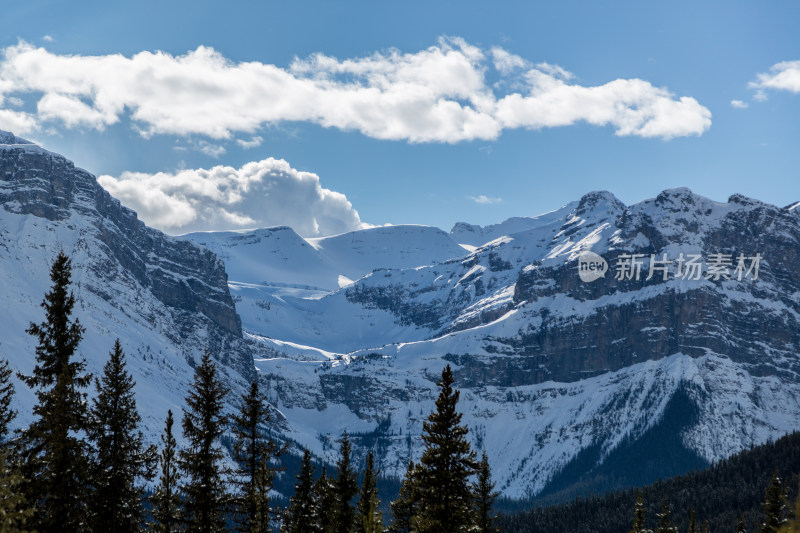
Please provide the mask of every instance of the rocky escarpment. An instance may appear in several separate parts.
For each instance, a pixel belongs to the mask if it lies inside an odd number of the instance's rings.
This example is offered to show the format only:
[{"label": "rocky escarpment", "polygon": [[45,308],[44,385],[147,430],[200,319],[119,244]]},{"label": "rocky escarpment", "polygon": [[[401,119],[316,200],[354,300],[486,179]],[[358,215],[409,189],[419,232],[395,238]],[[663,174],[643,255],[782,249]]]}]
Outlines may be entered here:
[{"label": "rocky escarpment", "polygon": [[[122,291],[112,289],[120,274],[135,285],[137,291],[146,291],[168,310],[171,325],[165,331],[177,346],[192,338],[200,341],[219,359],[248,379],[253,377],[252,361],[249,349],[242,339],[241,322],[228,289],[224,264],[216,255],[187,241],[175,239],[144,225],[132,210],[124,207],[98,184],[94,176],[60,156],[7,133],[0,134],[0,203],[4,211],[16,215],[37,217],[77,239],[77,246],[86,248],[92,262],[80,266],[91,271],[92,276],[84,281],[86,289],[122,308],[127,302],[115,302],[119,297],[126,298]],[[5,237],[14,238],[8,230]],[[134,313],[143,309],[127,309]]]}]

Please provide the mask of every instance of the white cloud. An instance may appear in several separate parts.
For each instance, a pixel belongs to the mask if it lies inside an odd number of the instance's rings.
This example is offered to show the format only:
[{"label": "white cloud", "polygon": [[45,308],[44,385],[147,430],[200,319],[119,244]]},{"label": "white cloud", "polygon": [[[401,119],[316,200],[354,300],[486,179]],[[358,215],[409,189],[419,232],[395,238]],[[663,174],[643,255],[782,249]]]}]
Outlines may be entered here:
[{"label": "white cloud", "polygon": [[124,204],[135,210],[146,223],[171,234],[179,234],[197,231],[242,229],[282,225],[292,226],[302,236],[316,236],[336,234],[363,227],[357,212],[343,194],[323,188],[317,175],[293,169],[285,160],[269,159],[248,163],[238,169],[227,166],[218,166],[208,169],[190,169],[169,173],[161,172],[153,174],[126,171],[119,177],[104,175],[98,178],[99,183]]},{"label": "white cloud", "polygon": [[757,81],[748,83],[750,88],[758,89],[755,98],[761,102],[767,99],[765,89],[783,90],[795,93],[800,93],[800,60],[794,61],[785,61],[773,65],[768,73],[761,73],[757,75]]},{"label": "white cloud", "polygon": [[476,203],[481,204],[496,204],[502,202],[502,198],[498,197],[489,197],[485,195],[479,195],[477,196],[469,196],[468,198]]},{"label": "white cloud", "polygon": [[735,108],[740,109],[744,109],[749,107],[749,104],[741,100],[737,100],[733,99],[735,100],[731,100],[730,105]]},{"label": "white cloud", "polygon": [[244,149],[249,149],[257,147],[261,145],[264,139],[260,136],[254,136],[249,140],[237,139],[237,143]]},{"label": "white cloud", "polygon": [[[572,75],[560,66],[541,63],[535,65],[496,46],[488,54],[458,38],[449,38],[415,54],[391,50],[364,57],[342,60],[322,54],[295,60],[287,69],[259,62],[233,62],[211,48],[202,46],[181,56],[145,51],[128,58],[119,54],[96,56],[60,55],[24,42],[5,48],[0,59],[0,97],[11,92],[37,101],[36,123],[62,124],[68,128],[85,127],[101,130],[127,116],[142,135],[173,134],[183,136],[200,135],[219,140],[254,134],[262,127],[288,121],[310,122],[333,128],[357,131],[370,137],[415,142],[453,142],[496,139],[505,128],[537,128],[569,125],[580,121],[614,127],[617,134],[667,138],[702,134],[710,125],[710,112],[691,97],[678,97],[641,79],[618,79],[593,88],[572,83]],[[489,87],[485,73],[493,67],[505,82]],[[511,93],[500,92],[499,87],[513,88]]]},{"label": "white cloud", "polygon": [[54,40],[54,38],[52,36],[48,34],[49,35],[44,35],[43,40],[47,42],[53,42]]}]

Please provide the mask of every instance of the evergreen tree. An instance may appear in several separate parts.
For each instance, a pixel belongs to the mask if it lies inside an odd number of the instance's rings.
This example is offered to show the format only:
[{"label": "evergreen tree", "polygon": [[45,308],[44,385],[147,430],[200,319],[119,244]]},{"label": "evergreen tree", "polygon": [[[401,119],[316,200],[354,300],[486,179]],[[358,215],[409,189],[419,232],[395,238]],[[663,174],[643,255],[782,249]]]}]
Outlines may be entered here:
[{"label": "evergreen tree", "polygon": [[645,528],[645,506],[643,494],[639,492],[636,499],[633,526],[630,533],[649,533]]},{"label": "evergreen tree", "polygon": [[492,481],[490,467],[486,453],[484,450],[477,472],[477,481],[475,487],[476,511],[476,519],[479,533],[497,533],[500,529],[494,524],[496,516],[492,508],[495,500],[498,495],[494,490],[495,485]]},{"label": "evergreen tree", "polygon": [[688,533],[697,533],[696,518],[694,509],[690,509],[690,515],[688,529]]},{"label": "evergreen tree", "polygon": [[295,487],[294,494],[290,500],[289,507],[284,520],[283,530],[289,533],[316,533],[320,531],[315,519],[315,504],[313,490],[313,482],[314,468],[311,464],[311,455],[307,448],[303,456]]},{"label": "evergreen tree", "polygon": [[270,517],[270,502],[269,493],[272,489],[275,472],[270,465],[270,461],[278,452],[277,447],[273,441],[264,439],[261,425],[270,421],[271,415],[266,399],[259,391],[258,382],[254,379],[248,393],[243,396],[240,411],[232,417],[232,426],[234,438],[233,452],[234,458],[238,465],[235,482],[238,487],[238,493],[235,499],[236,519],[241,532],[259,532],[268,530]]},{"label": "evergreen tree", "polygon": [[709,533],[709,524],[707,520],[705,519],[704,519],[701,526],[701,533]]},{"label": "evergreen tree", "polygon": [[224,512],[228,502],[222,467],[223,452],[219,444],[219,440],[227,421],[222,412],[224,398],[228,392],[217,378],[216,367],[207,352],[196,369],[194,379],[187,400],[188,409],[183,410],[182,428],[184,436],[188,442],[188,447],[179,451],[179,466],[185,480],[181,487],[184,498],[184,515],[187,532],[210,533],[224,530]]},{"label": "evergreen tree", "polygon": [[14,386],[10,379],[13,371],[10,369],[7,361],[4,359],[0,361],[0,446],[4,447],[7,441],[10,424],[18,413],[11,408],[11,404],[14,394]]},{"label": "evergreen tree", "polygon": [[380,504],[378,497],[377,482],[377,478],[378,472],[375,471],[373,454],[369,451],[366,461],[366,467],[359,498],[357,506],[358,514],[357,526],[356,529],[357,533],[368,533],[376,528],[379,521],[381,525],[380,531],[382,531],[382,520],[378,509]]},{"label": "evergreen tree", "polygon": [[0,533],[24,533],[26,524],[32,517],[34,510],[26,505],[26,499],[20,488],[23,479],[10,460],[10,453],[8,449],[2,448],[0,452]]},{"label": "evergreen tree", "polygon": [[71,275],[71,260],[61,251],[52,265],[50,275],[52,285],[41,305],[45,312],[45,320],[38,324],[31,323],[27,332],[37,338],[36,363],[31,376],[19,375],[28,386],[36,391],[37,402],[33,409],[34,420],[18,441],[24,480],[23,488],[30,502],[36,502],[36,511],[31,525],[41,533],[84,530],[88,527],[88,515],[87,511],[91,482],[88,465],[88,445],[81,436],[89,428],[85,410],[86,394],[80,390],[90,385],[91,376],[85,374],[85,360],[75,358],[84,330],[77,319],[71,320],[75,299],[69,288]]},{"label": "evergreen tree", "polygon": [[314,485],[313,490],[313,497],[315,504],[315,512],[314,519],[320,533],[331,533],[333,530],[333,523],[332,510],[335,506],[336,498],[331,480],[327,473],[324,466],[320,476]]},{"label": "evergreen tree", "polygon": [[677,533],[677,528],[672,525],[671,520],[671,514],[668,502],[666,498],[664,498],[661,505],[662,507],[661,513],[657,513],[657,520],[658,518],[657,527],[654,533]]},{"label": "evergreen tree", "polygon": [[161,472],[156,490],[151,498],[153,519],[155,523],[151,525],[151,530],[156,533],[174,533],[179,531],[182,517],[181,512],[181,500],[178,485],[180,477],[176,462],[176,454],[177,444],[172,431],[174,423],[172,410],[168,410],[164,433],[161,435],[162,446],[159,463]]},{"label": "evergreen tree", "polygon": [[388,529],[389,533],[411,533],[411,521],[416,512],[418,501],[418,493],[415,480],[416,466],[413,461],[410,461],[400,487],[397,499],[389,504],[392,512],[392,523]]},{"label": "evergreen tree", "polygon": [[156,450],[152,447],[145,447],[144,438],[138,427],[141,421],[136,405],[133,388],[135,383],[126,368],[125,355],[117,338],[101,379],[96,381],[97,394],[90,411],[90,421],[89,436],[95,447],[95,455],[91,470],[94,487],[94,493],[90,507],[94,530],[112,532],[138,532],[143,513],[143,487],[137,484],[137,480],[152,479]]},{"label": "evergreen tree", "polygon": [[764,513],[764,521],[761,526],[760,533],[776,533],[786,523],[786,505],[785,496],[780,477],[775,473],[771,479],[765,495],[765,501],[762,506]]},{"label": "evergreen tree", "polygon": [[443,371],[439,383],[440,391],[435,410],[423,425],[423,441],[425,446],[416,478],[419,492],[419,508],[412,520],[413,529],[418,533],[437,533],[442,532],[457,533],[467,530],[474,521],[473,496],[469,480],[477,466],[475,456],[466,437],[469,430],[461,424],[462,415],[455,410],[460,393],[453,389],[454,378],[449,364]]},{"label": "evergreen tree", "polygon": [[10,448],[7,444],[8,428],[10,424],[16,416],[16,412],[10,407],[14,392],[14,387],[10,380],[11,373],[6,360],[0,360],[0,532],[22,532],[25,525],[33,514],[33,510],[26,505],[26,499],[21,489],[22,477],[16,464],[12,461]]},{"label": "evergreen tree", "polygon": [[340,456],[337,462],[337,477],[333,483],[336,500],[333,511],[333,533],[350,533],[356,524],[355,513],[352,502],[358,491],[356,475],[351,463],[351,445],[346,431],[342,437],[340,449]]}]

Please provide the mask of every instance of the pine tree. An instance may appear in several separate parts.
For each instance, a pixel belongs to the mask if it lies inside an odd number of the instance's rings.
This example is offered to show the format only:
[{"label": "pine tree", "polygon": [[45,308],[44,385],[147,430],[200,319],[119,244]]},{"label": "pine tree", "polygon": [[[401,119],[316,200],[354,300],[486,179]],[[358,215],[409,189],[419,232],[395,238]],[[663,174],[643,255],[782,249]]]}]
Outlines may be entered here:
[{"label": "pine tree", "polygon": [[634,520],[633,526],[630,533],[647,533],[648,530],[645,529],[645,507],[643,493],[638,492],[635,505]]},{"label": "pine tree", "polygon": [[9,425],[17,415],[16,411],[11,408],[11,404],[14,393],[14,386],[10,379],[12,372],[6,360],[0,360],[0,446],[5,446],[8,437]]},{"label": "pine tree", "polygon": [[379,521],[381,526],[379,531],[382,531],[382,519],[378,510],[380,503],[378,498],[377,481],[378,472],[375,471],[373,454],[369,451],[366,461],[366,467],[357,506],[358,516],[356,529],[357,533],[368,533],[376,528]]},{"label": "pine tree", "polygon": [[225,484],[223,480],[223,452],[219,444],[219,440],[227,421],[222,412],[224,398],[228,392],[218,380],[215,365],[207,352],[196,369],[193,383],[186,401],[188,409],[184,408],[182,424],[184,437],[188,442],[188,447],[180,450],[178,463],[185,481],[180,488],[184,498],[184,515],[187,532],[207,533],[224,531],[224,514],[228,501]]},{"label": "pine tree", "polygon": [[300,470],[297,475],[294,493],[290,500],[289,507],[285,517],[283,530],[289,533],[318,533],[319,529],[315,519],[315,504],[312,486],[313,482],[314,468],[311,464],[311,454],[306,448],[301,463]]},{"label": "pine tree", "polygon": [[151,498],[153,519],[155,523],[151,525],[151,530],[155,533],[174,533],[180,530],[181,520],[181,500],[178,485],[180,474],[177,468],[176,459],[177,444],[172,431],[174,423],[172,410],[168,410],[164,433],[161,437],[162,445],[159,463],[161,472],[156,490]]},{"label": "pine tree", "polygon": [[696,520],[695,511],[696,510],[692,509],[690,511],[690,515],[688,529],[688,533],[697,533]]},{"label": "pine tree", "polygon": [[14,392],[13,384],[10,380],[11,373],[6,360],[0,360],[0,532],[22,532],[25,525],[33,515],[33,509],[28,507],[25,496],[22,492],[21,487],[23,479],[19,472],[18,466],[12,461],[10,448],[7,444],[8,431],[9,425],[16,416],[16,412],[10,407]]},{"label": "pine tree", "polygon": [[138,532],[143,515],[143,486],[137,484],[138,480],[151,479],[156,456],[155,448],[145,446],[142,432],[138,429],[141,419],[137,409],[133,390],[135,383],[126,368],[125,355],[117,338],[101,379],[96,381],[97,394],[90,411],[89,436],[95,447],[95,455],[91,470],[94,488],[90,509],[95,530],[113,532]]},{"label": "pine tree", "polygon": [[781,480],[776,474],[773,474],[765,495],[765,501],[762,506],[764,513],[764,521],[761,526],[760,533],[777,533],[781,526],[785,524],[786,520],[786,502]]},{"label": "pine tree", "polygon": [[238,493],[235,499],[236,519],[241,532],[265,531],[269,528],[270,512],[270,502],[269,493],[272,488],[275,472],[270,465],[270,461],[279,451],[273,441],[264,439],[261,425],[270,422],[271,414],[266,399],[259,391],[258,382],[254,379],[247,394],[243,395],[240,411],[232,417],[232,426],[234,438],[233,452],[234,458],[238,465],[235,482],[238,487]]},{"label": "pine tree", "polygon": [[315,504],[315,510],[314,519],[320,533],[331,533],[333,530],[333,523],[332,510],[335,507],[336,497],[331,479],[327,474],[326,468],[323,467],[321,475],[315,483],[313,489],[313,497]]},{"label": "pine tree", "polygon": [[36,363],[31,376],[19,375],[28,386],[36,391],[37,403],[33,408],[34,420],[19,438],[19,450],[25,481],[23,487],[29,501],[36,502],[37,506],[31,525],[41,533],[81,530],[87,528],[87,509],[91,484],[88,465],[88,446],[80,435],[89,428],[85,410],[86,394],[80,390],[90,385],[91,376],[85,374],[85,360],[75,358],[84,330],[77,319],[71,320],[75,299],[69,288],[71,275],[71,260],[61,251],[52,265],[50,275],[52,286],[41,305],[45,312],[45,320],[38,324],[31,323],[27,332],[37,338]]},{"label": "pine tree", "polygon": [[477,472],[477,481],[475,485],[476,515],[477,524],[479,533],[497,533],[500,529],[494,524],[496,516],[492,508],[495,500],[498,495],[494,490],[495,485],[492,481],[490,467],[486,453],[484,450]]},{"label": "pine tree", "polygon": [[662,508],[661,513],[657,513],[657,520],[658,518],[657,527],[654,533],[677,533],[677,528],[672,525],[671,520],[671,513],[667,499],[665,497],[662,501]]},{"label": "pine tree", "polygon": [[415,480],[416,466],[413,461],[410,461],[406,472],[400,487],[397,499],[389,504],[392,512],[392,523],[388,529],[389,533],[411,533],[411,522],[416,512],[418,501],[418,493]]},{"label": "pine tree", "polygon": [[709,533],[709,524],[707,520],[705,519],[704,519],[701,526],[701,533]]},{"label": "pine tree", "polygon": [[342,437],[340,449],[340,456],[337,462],[337,477],[333,483],[336,500],[333,511],[333,533],[350,533],[355,525],[355,511],[352,502],[358,491],[356,475],[351,463],[351,445],[346,431]]},{"label": "pine tree", "polygon": [[449,364],[443,371],[439,383],[440,391],[435,410],[423,425],[423,441],[425,445],[418,474],[416,476],[420,503],[418,511],[412,520],[413,529],[419,533],[458,532],[467,531],[474,520],[473,495],[469,480],[477,466],[474,454],[467,439],[468,429],[461,425],[462,415],[455,410],[460,393],[453,389],[454,378]]}]

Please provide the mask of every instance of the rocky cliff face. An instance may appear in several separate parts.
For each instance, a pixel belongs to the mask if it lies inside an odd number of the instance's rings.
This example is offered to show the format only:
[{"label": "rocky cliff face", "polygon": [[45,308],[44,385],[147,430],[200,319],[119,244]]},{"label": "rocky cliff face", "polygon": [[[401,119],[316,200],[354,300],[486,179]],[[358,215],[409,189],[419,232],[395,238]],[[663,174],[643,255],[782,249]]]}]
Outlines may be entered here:
[{"label": "rocky cliff face", "polygon": [[[120,337],[142,396],[140,405],[149,406],[144,419],[155,441],[168,407],[179,413],[195,363],[206,349],[221,363],[221,371],[234,389],[254,377],[251,350],[242,337],[241,323],[228,288],[224,264],[216,255],[187,241],[175,239],[146,226],[101,187],[93,176],[65,158],[3,132],[0,138],[0,260],[5,276],[0,285],[9,319],[2,327],[4,341],[0,351],[16,368],[27,372],[33,361],[33,340],[23,332],[28,322],[42,320],[38,304],[49,286],[48,267],[60,248],[73,257],[73,289],[79,302],[76,313],[88,330],[81,351],[91,371],[99,374],[116,337]],[[21,402],[28,392],[19,384]],[[24,420],[29,409],[20,409]]]},{"label": "rocky cliff face", "polygon": [[[709,200],[684,189],[676,189],[629,207],[607,192],[592,193],[519,232],[500,237],[441,263],[410,269],[384,269],[366,273],[352,285],[320,297],[295,299],[259,293],[271,305],[250,310],[248,338],[255,348],[257,363],[276,403],[288,417],[288,432],[323,456],[334,453],[327,443],[344,425],[360,436],[362,445],[382,448],[385,472],[401,473],[406,460],[417,457],[422,420],[432,407],[437,376],[444,364],[453,364],[462,394],[462,407],[476,446],[487,449],[501,487],[508,496],[523,496],[556,490],[598,474],[609,456],[618,464],[636,464],[624,457],[653,439],[674,438],[681,449],[649,466],[645,476],[654,479],[715,460],[800,426],[800,382],[797,377],[800,346],[800,226],[796,210],[776,207],[736,195],[724,203]],[[582,281],[577,268],[582,252],[598,253],[609,265],[605,276],[591,282]],[[698,255],[701,268],[697,276],[677,276],[678,262]],[[621,267],[633,257],[641,265],[638,279]],[[717,280],[712,264],[717,253],[728,263]],[[298,327],[290,332],[272,325],[289,316]],[[740,253],[747,260],[740,280],[735,270]],[[760,273],[746,272],[758,253]],[[652,258],[656,260],[653,276],[647,280]]]}]

